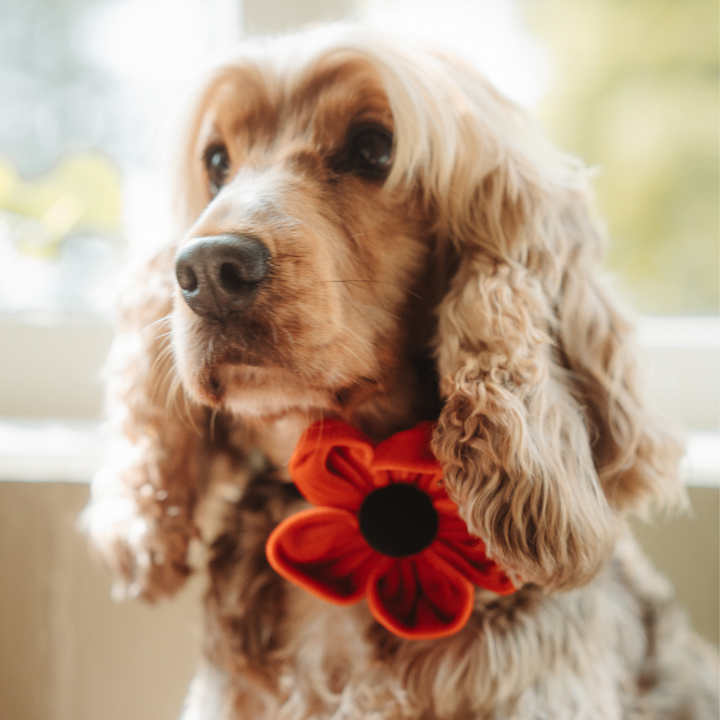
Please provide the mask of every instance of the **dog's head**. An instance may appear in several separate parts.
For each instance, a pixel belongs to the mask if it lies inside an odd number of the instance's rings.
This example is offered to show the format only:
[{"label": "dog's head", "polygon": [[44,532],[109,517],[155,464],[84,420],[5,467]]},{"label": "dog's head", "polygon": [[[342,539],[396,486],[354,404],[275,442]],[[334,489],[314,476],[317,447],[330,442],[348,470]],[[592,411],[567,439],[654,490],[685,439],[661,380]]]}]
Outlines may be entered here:
[{"label": "dog's head", "polygon": [[[417,191],[388,181],[396,162],[396,126],[380,68],[359,53],[337,48],[309,58],[271,55],[261,61],[245,59],[218,72],[202,97],[189,142],[186,179],[190,227],[175,257],[178,284],[173,326],[175,353],[185,386],[203,402],[224,405],[240,415],[266,417],[301,411],[342,412],[351,407],[358,412],[372,394],[376,404],[407,380],[396,375],[408,372],[408,353],[420,353],[430,345],[429,328],[410,328],[424,299],[432,239]],[[398,429],[408,420],[409,409],[387,407],[388,426]],[[385,428],[371,427],[373,434],[383,434]]]},{"label": "dog's head", "polygon": [[637,393],[629,328],[591,276],[602,243],[591,221],[585,176],[579,166],[550,149],[521,110],[498,94],[477,71],[441,55],[400,46],[364,31],[324,29],[258,46],[219,71],[206,86],[191,123],[182,180],[187,229],[164,276],[173,299],[170,324],[174,372],[184,393],[201,406],[222,408],[239,417],[269,419],[290,413],[339,414],[378,438],[427,418],[438,420],[433,448],[446,469],[446,483],[471,531],[485,538],[490,554],[523,579],[559,589],[588,581],[610,556],[622,512],[674,491],[677,447],[646,413]]}]

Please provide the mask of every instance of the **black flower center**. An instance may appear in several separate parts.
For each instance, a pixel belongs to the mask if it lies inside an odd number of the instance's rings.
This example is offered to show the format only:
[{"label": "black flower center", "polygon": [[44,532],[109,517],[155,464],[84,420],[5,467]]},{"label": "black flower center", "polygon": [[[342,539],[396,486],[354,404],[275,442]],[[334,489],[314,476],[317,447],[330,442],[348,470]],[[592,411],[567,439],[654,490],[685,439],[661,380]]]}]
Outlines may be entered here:
[{"label": "black flower center", "polygon": [[359,511],[359,521],[361,533],[369,544],[380,553],[394,557],[405,557],[419,552],[428,546],[435,538],[438,527],[438,516],[430,497],[413,485],[402,483],[395,483],[375,490],[366,497]]}]

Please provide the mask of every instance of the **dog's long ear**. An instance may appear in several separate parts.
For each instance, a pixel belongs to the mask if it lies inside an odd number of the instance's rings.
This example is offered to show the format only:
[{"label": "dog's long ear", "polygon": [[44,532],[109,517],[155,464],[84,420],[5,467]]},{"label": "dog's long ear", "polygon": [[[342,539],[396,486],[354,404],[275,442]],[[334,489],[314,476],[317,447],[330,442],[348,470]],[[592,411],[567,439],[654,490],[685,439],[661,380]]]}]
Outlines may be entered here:
[{"label": "dog's long ear", "polygon": [[133,272],[121,298],[116,333],[108,363],[107,409],[110,444],[107,460],[94,479],[91,488],[91,502],[83,515],[82,521],[96,549],[114,576],[116,596],[141,595],[149,599],[171,594],[181,585],[190,572],[187,557],[189,540],[196,535],[192,515],[198,492],[208,410],[196,406],[185,398],[174,368],[169,335],[169,316],[172,306],[173,248],[167,248]]},{"label": "dog's long ear", "polygon": [[[206,488],[210,454],[218,452],[218,436],[223,434],[222,417],[213,418],[214,447],[210,448],[210,410],[189,399],[176,366],[170,334],[175,282],[175,243],[169,243],[151,258],[136,258],[126,275],[126,282],[119,299],[115,335],[106,369],[107,378],[106,401],[110,442],[106,460],[91,484],[91,501],[81,519],[91,541],[115,579],[114,594],[119,597],[139,594],[150,600],[176,591],[190,573],[187,555],[190,540],[199,534],[192,517],[197,503]],[[197,175],[196,140],[210,91],[204,83],[192,93],[187,106],[179,114],[185,124],[167,128],[167,158],[162,162],[173,172],[167,183],[175,185],[176,220],[171,234],[181,236],[209,202],[209,195]]]},{"label": "dog's long ear", "polygon": [[[454,256],[457,268],[439,308],[437,356],[444,405],[434,440],[434,449],[446,469],[446,483],[471,531],[483,537],[491,554],[523,580],[565,589],[589,581],[610,556],[618,533],[620,511],[645,506],[650,499],[679,493],[676,472],[680,446],[646,413],[637,389],[630,328],[591,276],[603,245],[591,219],[584,171],[549,149],[520,110],[497,94],[470,70],[446,66],[444,84],[435,64],[409,82],[420,83],[421,91],[390,90],[397,95],[398,157],[421,177],[428,206],[435,214],[439,239]],[[427,139],[403,117],[402,101],[424,120]],[[423,98],[437,92],[445,94],[432,105]],[[411,141],[402,147],[402,132]]]}]

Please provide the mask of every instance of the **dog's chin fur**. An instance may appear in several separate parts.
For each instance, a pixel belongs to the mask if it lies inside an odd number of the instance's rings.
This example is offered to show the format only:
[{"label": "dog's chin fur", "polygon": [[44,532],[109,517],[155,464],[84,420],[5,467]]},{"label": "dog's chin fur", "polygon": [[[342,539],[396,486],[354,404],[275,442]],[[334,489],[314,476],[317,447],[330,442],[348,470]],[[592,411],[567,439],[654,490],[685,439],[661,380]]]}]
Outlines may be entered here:
[{"label": "dog's chin fur", "polygon": [[272,422],[287,417],[288,415],[303,414],[309,417],[322,417],[323,413],[331,412],[333,404],[327,396],[321,393],[289,391],[282,390],[282,386],[274,391],[267,389],[229,394],[224,401],[224,406],[232,413],[242,418],[253,418],[266,422]]},{"label": "dog's chin fur", "polygon": [[[592,275],[603,245],[591,219],[590,194],[579,163],[552,151],[520,109],[499,95],[478,73],[454,59],[400,44],[361,29],[330,27],[251,46],[207,80],[190,117],[181,168],[182,232],[149,262],[137,268],[121,301],[117,335],[109,364],[108,417],[120,443],[96,478],[84,520],[94,545],[115,576],[117,592],[152,599],[173,594],[191,572],[188,545],[197,540],[208,548],[205,660],[188,696],[184,720],[236,720],[240,718],[516,719],[718,718],[716,658],[689,631],[667,585],[645,562],[627,530],[626,515],[684,503],[676,469],[682,448],[646,408],[638,389],[631,329]],[[304,506],[283,466],[306,426],[325,416],[338,416],[379,440],[424,420],[436,421],[432,448],[445,469],[445,485],[470,532],[484,539],[490,555],[523,587],[504,599],[478,589],[475,610],[465,628],[449,639],[401,641],[374,621],[363,602],[349,608],[327,605],[283,581],[269,567],[263,550],[267,536],[281,519]],[[175,257],[201,238],[228,234],[259,240],[271,259],[244,309],[197,315],[185,301],[175,276]],[[357,132],[367,127],[393,137],[391,167],[363,164],[372,147],[358,148]],[[219,147],[228,153],[229,168],[220,178],[206,161]]]}]

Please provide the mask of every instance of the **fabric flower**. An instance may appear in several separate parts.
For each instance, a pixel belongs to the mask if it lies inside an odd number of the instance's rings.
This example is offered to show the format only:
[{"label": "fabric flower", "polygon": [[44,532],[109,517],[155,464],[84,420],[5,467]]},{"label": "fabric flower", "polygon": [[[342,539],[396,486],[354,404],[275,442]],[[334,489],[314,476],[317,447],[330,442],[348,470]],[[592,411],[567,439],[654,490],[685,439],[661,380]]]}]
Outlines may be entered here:
[{"label": "fabric flower", "polygon": [[323,600],[342,605],[355,603],[366,597],[371,614],[385,627],[400,637],[414,639],[440,638],[452,634],[464,626],[472,613],[476,585],[504,595],[516,591],[510,580],[494,562],[486,557],[484,541],[470,535],[455,506],[441,485],[442,469],[429,448],[433,425],[427,422],[395,435],[375,446],[367,436],[338,419],[324,419],[306,430],[289,462],[290,475],[305,498],[317,507],[293,514],[272,532],[266,547],[270,564],[282,576]]}]

